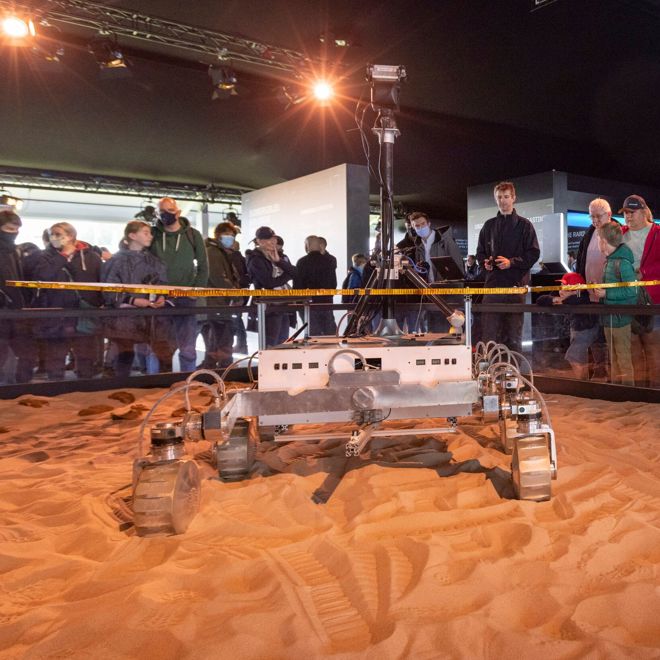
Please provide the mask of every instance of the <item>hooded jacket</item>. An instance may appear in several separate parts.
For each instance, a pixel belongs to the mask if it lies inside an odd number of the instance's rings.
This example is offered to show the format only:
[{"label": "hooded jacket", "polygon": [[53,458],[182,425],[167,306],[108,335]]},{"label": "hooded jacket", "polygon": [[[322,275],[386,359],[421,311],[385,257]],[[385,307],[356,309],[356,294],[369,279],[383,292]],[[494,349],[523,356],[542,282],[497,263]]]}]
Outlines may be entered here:
[{"label": "hooded jacket", "polygon": [[[630,282],[637,280],[634,268],[634,255],[628,246],[622,243],[613,253],[606,257],[603,279],[603,283]],[[635,305],[637,301],[637,289],[633,287],[623,287],[619,288],[605,288],[606,295],[602,302],[609,305]],[[616,328],[622,327],[632,322],[632,316],[626,315],[603,315],[600,319],[604,325]]]},{"label": "hooded jacket", "polygon": [[[100,282],[102,260],[96,252],[92,251],[87,243],[76,240],[75,251],[67,257],[50,245],[36,256],[32,265],[32,278],[38,281],[71,282]],[[48,289],[38,289],[31,303],[32,306],[40,308],[79,308],[85,304],[99,308],[104,301],[100,291],[83,291]],[[35,334],[43,338],[76,335],[77,318],[65,318],[59,319],[45,319],[36,323]]]},{"label": "hooded jacket", "polygon": [[[234,289],[240,287],[240,276],[234,265],[233,258],[234,251],[225,249],[218,241],[208,238],[205,242],[208,257],[209,269],[208,285],[210,288],[227,289]],[[242,301],[242,298],[218,297],[208,298],[208,305],[212,306],[217,305],[228,305],[235,301]],[[220,316],[230,316],[230,313],[219,312]]]},{"label": "hooded jacket", "polygon": [[[155,285],[167,283],[165,264],[148,250],[132,250],[122,246],[102,268],[102,281],[110,283],[137,284],[151,284]],[[109,317],[105,322],[105,328],[109,337],[132,339],[137,343],[153,339],[152,324],[153,318],[144,316],[133,318],[127,316]],[[118,307],[128,304],[135,298],[147,298],[149,294],[138,294],[114,292],[104,293],[104,299],[107,306]],[[170,320],[160,318],[157,325],[164,330]]]},{"label": "hooded jacket", "polygon": [[[114,254],[110,260],[103,265],[101,278],[102,282],[132,284],[167,284],[166,268],[164,262],[147,250],[131,250],[123,246],[119,251]],[[113,293],[104,293],[105,304],[114,307],[118,307],[122,304],[130,304],[131,299],[136,297],[147,298],[149,294]]]},{"label": "hooded jacket", "polygon": [[149,249],[156,256],[165,263],[168,283],[174,285],[196,287],[207,287],[209,273],[207,253],[201,233],[190,225],[189,221],[183,217],[179,217],[180,228],[175,231],[166,231],[160,219],[152,229],[153,241]]},{"label": "hooded jacket", "polygon": [[[75,252],[67,256],[63,255],[60,251],[50,246],[38,254],[35,258],[31,274],[36,281],[74,282],[99,282],[101,273],[102,261],[99,255],[91,249],[89,245],[82,241],[76,241]],[[50,289],[39,289],[33,303],[35,307],[52,307],[75,308],[80,307],[81,299],[91,306],[100,307],[103,303],[102,292],[94,291],[74,291]]]}]

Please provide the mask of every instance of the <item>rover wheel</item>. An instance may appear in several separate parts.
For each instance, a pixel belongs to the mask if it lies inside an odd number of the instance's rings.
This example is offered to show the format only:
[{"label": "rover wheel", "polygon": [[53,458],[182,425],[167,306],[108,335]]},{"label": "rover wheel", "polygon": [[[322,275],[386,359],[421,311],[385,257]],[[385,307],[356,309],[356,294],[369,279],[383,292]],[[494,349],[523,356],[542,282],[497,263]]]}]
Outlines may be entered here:
[{"label": "rover wheel", "polygon": [[144,466],[137,476],[133,497],[134,524],[139,536],[162,534],[180,534],[186,531],[199,509],[201,485],[198,468],[194,461],[187,460],[148,464]]},{"label": "rover wheel", "polygon": [[257,445],[259,440],[256,418],[248,419],[237,419],[227,442],[216,447],[216,460],[220,479],[224,481],[239,481],[245,479],[249,474],[255,459]]},{"label": "rover wheel", "polygon": [[529,435],[515,438],[512,459],[512,476],[514,488],[517,498],[523,500],[544,501],[551,499],[551,479],[552,475],[549,446],[546,435]]},{"label": "rover wheel", "polygon": [[509,455],[513,454],[515,439],[514,437],[516,433],[517,427],[516,421],[510,418],[502,418],[499,420],[500,438],[502,447],[505,453]]}]

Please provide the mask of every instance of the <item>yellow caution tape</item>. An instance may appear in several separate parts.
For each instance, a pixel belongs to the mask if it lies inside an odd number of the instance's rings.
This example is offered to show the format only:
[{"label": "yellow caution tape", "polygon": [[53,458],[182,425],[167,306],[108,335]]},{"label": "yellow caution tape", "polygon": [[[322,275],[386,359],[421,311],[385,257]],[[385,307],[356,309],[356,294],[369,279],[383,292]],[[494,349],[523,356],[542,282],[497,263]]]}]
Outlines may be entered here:
[{"label": "yellow caution tape", "polygon": [[376,289],[359,288],[355,289],[284,289],[280,290],[244,289],[220,289],[191,287],[168,285],[152,285],[85,282],[49,282],[8,280],[5,285],[25,288],[94,291],[113,293],[152,294],[170,297],[247,297],[254,296],[260,298],[304,298],[343,295],[401,296],[412,295],[490,295],[523,294],[530,292],[542,292],[562,290],[571,291],[602,288],[643,287],[660,285],[660,280],[592,284],[560,285],[525,287],[463,288],[429,288],[425,289],[411,288]]}]

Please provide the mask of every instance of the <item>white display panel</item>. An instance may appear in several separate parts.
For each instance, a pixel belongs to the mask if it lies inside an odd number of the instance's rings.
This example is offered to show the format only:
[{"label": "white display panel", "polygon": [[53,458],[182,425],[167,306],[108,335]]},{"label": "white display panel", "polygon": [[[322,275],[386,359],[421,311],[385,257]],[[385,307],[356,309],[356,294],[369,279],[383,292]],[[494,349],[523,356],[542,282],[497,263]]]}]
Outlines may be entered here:
[{"label": "white display panel", "polygon": [[[349,224],[349,166],[344,164],[290,181],[247,193],[242,195],[242,234],[240,238],[242,250],[252,246],[247,244],[254,236],[256,229],[261,226],[271,227],[284,241],[284,251],[294,265],[305,254],[304,239],[311,234],[324,237],[328,244],[327,250],[338,259],[337,276],[340,285],[348,266],[347,251]],[[368,192],[365,196],[367,212],[364,222],[364,235],[368,238]],[[368,247],[366,240],[364,250]]]}]

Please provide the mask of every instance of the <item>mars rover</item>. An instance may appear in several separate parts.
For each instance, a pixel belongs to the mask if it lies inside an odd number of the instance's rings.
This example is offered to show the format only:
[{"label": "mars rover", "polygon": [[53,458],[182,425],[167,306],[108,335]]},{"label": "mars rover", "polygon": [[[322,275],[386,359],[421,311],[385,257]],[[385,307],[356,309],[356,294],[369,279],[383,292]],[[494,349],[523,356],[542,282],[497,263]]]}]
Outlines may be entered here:
[{"label": "mars rover", "polygon": [[[135,463],[133,504],[135,524],[138,534],[183,533],[199,508],[200,478],[195,463],[186,455],[184,441],[208,440],[212,446],[212,456],[222,481],[240,480],[249,476],[259,440],[265,436],[279,442],[320,440],[318,424],[354,424],[355,428],[346,438],[346,456],[357,456],[366,450],[371,439],[380,435],[430,435],[456,432],[457,418],[470,415],[478,408],[484,423],[499,422],[502,448],[512,455],[512,478],[517,498],[538,501],[551,498],[551,479],[556,478],[557,465],[554,435],[543,398],[535,387],[527,359],[503,346],[478,344],[474,353],[471,340],[471,298],[466,295],[463,310],[452,309],[441,297],[423,291],[430,287],[411,261],[395,250],[393,226],[393,148],[399,133],[394,116],[406,72],[403,66],[371,65],[366,68],[371,90],[371,108],[378,114],[373,131],[380,143],[378,180],[381,192],[381,235],[373,272],[349,319],[342,337],[305,337],[265,349],[265,303],[259,303],[259,384],[227,394],[222,377],[210,371],[216,385],[197,383],[212,391],[213,402],[206,412],[196,413],[191,410],[188,392],[199,372],[194,372],[180,388],[185,393],[187,414],[181,420],[155,424],[151,429],[151,453]],[[423,294],[447,318],[449,332],[433,334],[402,334],[395,319],[393,296],[386,295],[403,281]],[[415,429],[415,421],[422,418],[445,419],[443,426]],[[387,429],[387,420],[410,420],[409,429]],[[315,425],[313,433],[300,433],[309,424]],[[366,139],[361,124],[357,124],[364,143]],[[141,440],[150,412],[140,432]]]}]

